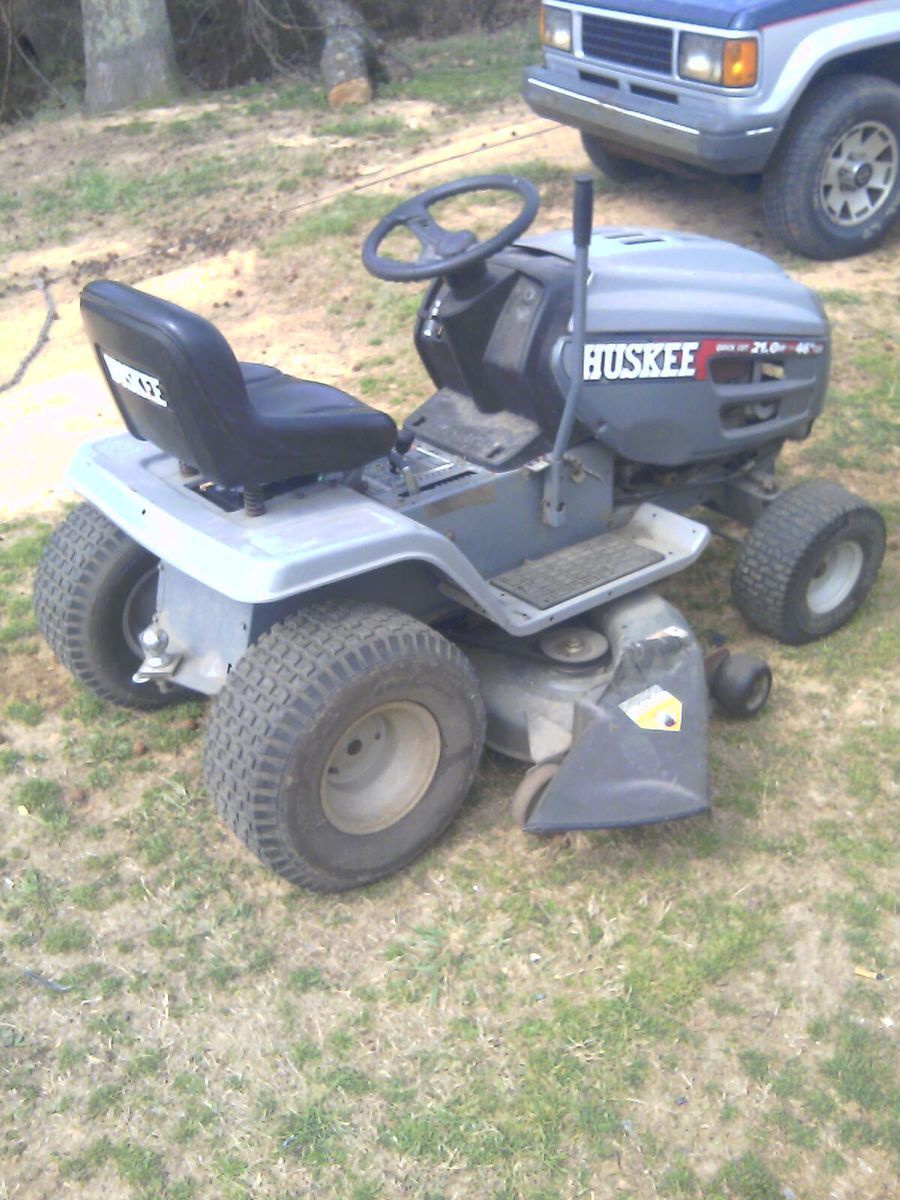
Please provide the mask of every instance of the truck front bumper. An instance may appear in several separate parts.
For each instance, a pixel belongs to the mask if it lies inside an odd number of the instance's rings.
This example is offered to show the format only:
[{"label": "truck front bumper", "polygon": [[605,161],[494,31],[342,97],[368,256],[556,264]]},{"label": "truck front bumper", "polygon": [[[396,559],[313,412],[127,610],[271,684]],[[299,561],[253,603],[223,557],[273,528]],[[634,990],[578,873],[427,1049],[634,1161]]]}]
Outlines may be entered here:
[{"label": "truck front bumper", "polygon": [[628,90],[585,81],[578,73],[566,74],[537,66],[526,69],[523,91],[524,99],[538,115],[570,125],[621,148],[624,154],[631,150],[655,157],[671,159],[722,174],[732,175],[757,173],[763,170],[777,141],[779,129],[765,124],[739,131],[716,129],[710,112],[703,123],[680,111],[679,106],[638,96]]}]

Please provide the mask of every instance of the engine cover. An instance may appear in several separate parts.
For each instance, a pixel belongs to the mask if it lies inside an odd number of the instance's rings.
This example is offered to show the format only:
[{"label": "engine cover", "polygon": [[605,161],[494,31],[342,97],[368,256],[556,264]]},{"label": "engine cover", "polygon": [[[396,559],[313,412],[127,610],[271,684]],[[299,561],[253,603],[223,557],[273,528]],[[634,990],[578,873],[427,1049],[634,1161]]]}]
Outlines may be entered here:
[{"label": "engine cover", "polygon": [[[584,381],[578,416],[581,423],[618,456],[641,463],[669,466],[726,458],[785,437],[805,437],[823,406],[830,360],[829,325],[816,293],[790,278],[773,260],[730,243],[691,234],[611,228],[594,230],[591,247],[584,362],[572,364],[569,334],[558,336],[552,347],[544,345],[560,394],[565,394],[574,368]],[[574,250],[568,232],[525,238],[520,246],[559,258],[572,259]]]}]

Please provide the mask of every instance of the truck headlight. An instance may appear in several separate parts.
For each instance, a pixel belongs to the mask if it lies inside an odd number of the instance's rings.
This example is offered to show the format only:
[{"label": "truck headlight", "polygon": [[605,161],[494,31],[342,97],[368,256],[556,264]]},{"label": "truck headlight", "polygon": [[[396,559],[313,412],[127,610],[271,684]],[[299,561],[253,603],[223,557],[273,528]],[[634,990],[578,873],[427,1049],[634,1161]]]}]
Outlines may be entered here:
[{"label": "truck headlight", "polygon": [[540,36],[542,43],[554,49],[568,52],[572,52],[572,12],[563,9],[541,5]]},{"label": "truck headlight", "polygon": [[679,42],[678,73],[683,78],[733,88],[743,88],[752,86],[756,83],[758,74],[758,46],[755,38],[725,39],[713,36],[690,33],[681,34]]}]

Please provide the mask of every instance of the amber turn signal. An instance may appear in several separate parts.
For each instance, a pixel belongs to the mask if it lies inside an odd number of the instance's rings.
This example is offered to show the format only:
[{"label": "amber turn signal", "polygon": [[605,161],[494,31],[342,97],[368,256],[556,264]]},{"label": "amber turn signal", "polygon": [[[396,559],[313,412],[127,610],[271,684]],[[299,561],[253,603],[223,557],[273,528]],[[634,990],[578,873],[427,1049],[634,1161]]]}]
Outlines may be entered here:
[{"label": "amber turn signal", "polygon": [[725,41],[722,69],[722,85],[729,87],[738,87],[743,88],[752,86],[757,82],[758,66],[758,45],[756,39],[737,39]]}]

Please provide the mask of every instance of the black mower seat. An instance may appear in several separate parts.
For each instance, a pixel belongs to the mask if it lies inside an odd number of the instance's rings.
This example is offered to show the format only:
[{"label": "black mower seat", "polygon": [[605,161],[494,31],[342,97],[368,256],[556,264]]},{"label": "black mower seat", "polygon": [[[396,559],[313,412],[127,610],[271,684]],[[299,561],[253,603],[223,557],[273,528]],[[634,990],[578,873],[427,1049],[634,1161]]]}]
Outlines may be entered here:
[{"label": "black mower seat", "polygon": [[393,418],[330,386],[291,377],[271,367],[238,362],[223,335],[200,315],[120,283],[101,281],[88,284],[82,292],[81,309],[86,330],[129,433],[196,467],[207,478],[226,486],[256,487],[301,476],[350,470],[385,454],[396,441],[397,431]]}]

